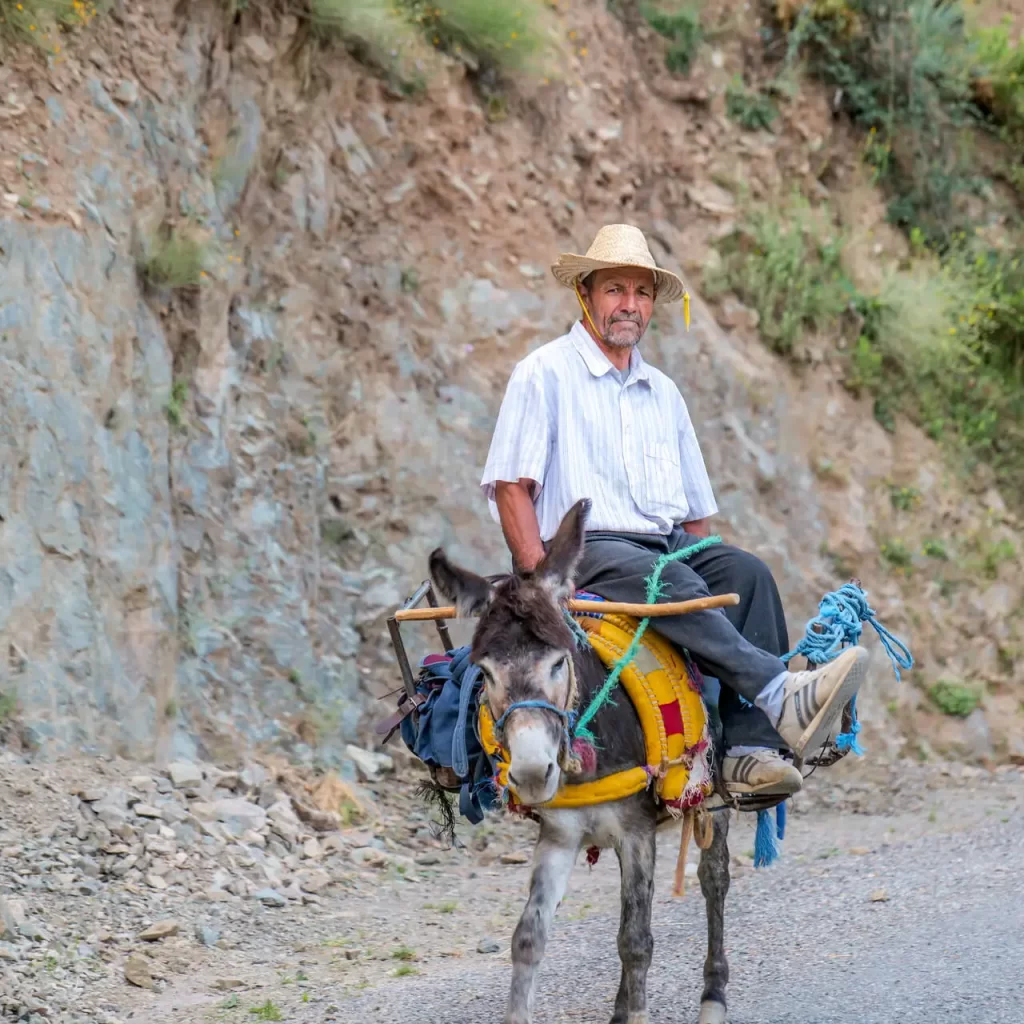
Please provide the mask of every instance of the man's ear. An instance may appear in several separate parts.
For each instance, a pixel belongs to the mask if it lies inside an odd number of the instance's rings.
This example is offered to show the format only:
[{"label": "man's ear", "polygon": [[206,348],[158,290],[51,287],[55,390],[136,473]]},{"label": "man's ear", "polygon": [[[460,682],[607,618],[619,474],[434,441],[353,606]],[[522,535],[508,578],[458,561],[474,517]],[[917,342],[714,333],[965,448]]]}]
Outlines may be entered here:
[{"label": "man's ear", "polygon": [[490,601],[493,589],[491,583],[479,575],[452,564],[442,549],[438,548],[433,551],[429,557],[429,570],[434,585],[443,596],[454,603],[459,617],[470,617],[478,615],[486,608]]},{"label": "man's ear", "polygon": [[552,594],[556,601],[566,601],[574,592],[574,576],[583,554],[585,539],[585,529],[592,503],[590,499],[580,499],[564,516],[544,558],[537,566],[533,574]]}]

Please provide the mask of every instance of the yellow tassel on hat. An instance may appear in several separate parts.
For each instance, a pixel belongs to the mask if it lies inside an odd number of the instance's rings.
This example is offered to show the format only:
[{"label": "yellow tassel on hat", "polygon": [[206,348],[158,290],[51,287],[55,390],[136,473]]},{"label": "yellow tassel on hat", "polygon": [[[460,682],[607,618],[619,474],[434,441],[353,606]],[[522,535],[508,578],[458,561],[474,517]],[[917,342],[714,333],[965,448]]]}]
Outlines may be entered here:
[{"label": "yellow tassel on hat", "polygon": [[684,290],[683,299],[684,317],[684,321],[687,332],[689,332],[691,315],[690,308],[690,296],[688,291]]}]

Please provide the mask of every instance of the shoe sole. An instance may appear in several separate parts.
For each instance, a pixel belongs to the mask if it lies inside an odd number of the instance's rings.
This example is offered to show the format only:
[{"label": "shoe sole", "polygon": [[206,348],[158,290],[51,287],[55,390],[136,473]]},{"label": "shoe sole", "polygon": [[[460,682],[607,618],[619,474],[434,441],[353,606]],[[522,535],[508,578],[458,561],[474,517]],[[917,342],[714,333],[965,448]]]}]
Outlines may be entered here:
[{"label": "shoe sole", "polygon": [[855,658],[851,660],[850,666],[838,685],[802,735],[793,752],[796,757],[802,758],[809,749],[817,749],[822,745],[834,722],[848,701],[859,689],[865,677],[870,654],[864,649],[857,649]]},{"label": "shoe sole", "polygon": [[727,792],[738,795],[793,795],[802,788],[802,779],[781,780],[781,781],[762,784],[758,786],[744,783],[733,783],[726,782],[725,787]]}]

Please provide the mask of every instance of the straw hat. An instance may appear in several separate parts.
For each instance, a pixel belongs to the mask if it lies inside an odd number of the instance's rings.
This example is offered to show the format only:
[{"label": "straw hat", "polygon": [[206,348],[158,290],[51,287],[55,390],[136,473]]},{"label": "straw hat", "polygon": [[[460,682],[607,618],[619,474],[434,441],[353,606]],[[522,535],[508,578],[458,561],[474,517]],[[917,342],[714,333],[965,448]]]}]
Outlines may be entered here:
[{"label": "straw hat", "polygon": [[550,268],[558,281],[568,288],[575,289],[576,283],[594,270],[621,267],[634,267],[648,269],[654,273],[656,284],[655,304],[677,301],[684,296],[685,286],[678,276],[657,266],[642,232],[633,225],[615,224],[601,227],[585,256],[564,252]]}]

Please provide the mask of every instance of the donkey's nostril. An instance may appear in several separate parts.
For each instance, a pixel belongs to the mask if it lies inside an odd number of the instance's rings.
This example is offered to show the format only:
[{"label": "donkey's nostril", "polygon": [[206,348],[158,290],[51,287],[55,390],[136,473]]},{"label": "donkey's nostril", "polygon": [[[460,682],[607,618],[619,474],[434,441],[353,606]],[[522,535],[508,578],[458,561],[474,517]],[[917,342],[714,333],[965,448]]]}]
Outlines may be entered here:
[{"label": "donkey's nostril", "polygon": [[549,782],[553,773],[555,767],[553,763],[548,765],[548,767],[545,776],[545,783]]}]

